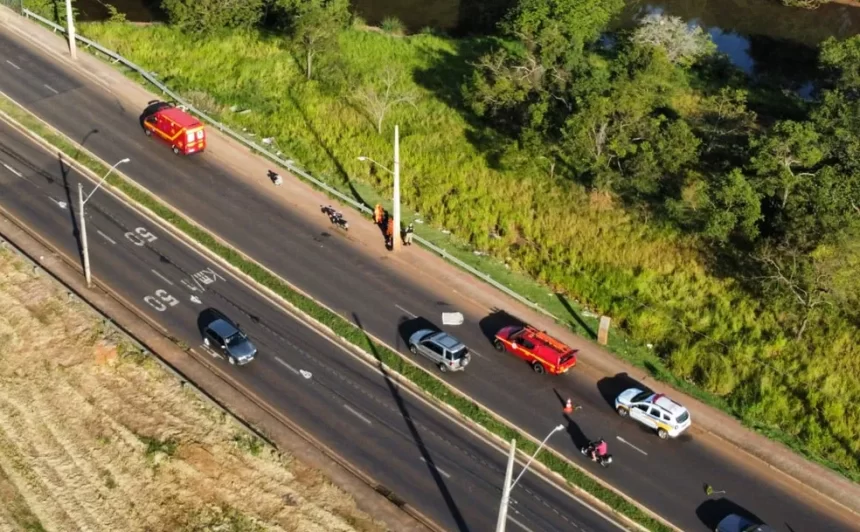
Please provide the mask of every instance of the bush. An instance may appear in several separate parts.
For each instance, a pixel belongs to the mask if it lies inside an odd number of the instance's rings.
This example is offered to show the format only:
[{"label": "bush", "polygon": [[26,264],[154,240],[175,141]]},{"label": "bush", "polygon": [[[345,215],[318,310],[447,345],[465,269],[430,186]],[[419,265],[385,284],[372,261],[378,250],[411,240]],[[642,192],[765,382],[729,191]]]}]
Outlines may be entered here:
[{"label": "bush", "polygon": [[381,25],[381,29],[385,32],[389,34],[396,35],[403,35],[405,31],[405,25],[397,17],[390,16],[383,18]]},{"label": "bush", "polygon": [[187,31],[200,33],[213,32],[227,28],[237,28],[248,29],[257,25],[263,14],[264,0],[164,0],[162,6],[167,13],[171,24]]}]

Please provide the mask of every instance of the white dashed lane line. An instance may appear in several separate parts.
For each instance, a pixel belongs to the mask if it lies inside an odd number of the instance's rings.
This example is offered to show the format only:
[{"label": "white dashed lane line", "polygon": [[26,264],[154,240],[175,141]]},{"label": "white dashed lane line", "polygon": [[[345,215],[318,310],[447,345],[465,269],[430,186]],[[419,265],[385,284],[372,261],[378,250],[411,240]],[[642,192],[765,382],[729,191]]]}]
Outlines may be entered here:
[{"label": "white dashed lane line", "polygon": [[3,166],[8,170],[20,178],[24,178],[22,177],[24,176],[15,169],[7,164],[3,163]]},{"label": "white dashed lane line", "polygon": [[17,65],[11,61],[10,60],[6,60],[6,62],[14,68],[18,70],[22,69]]},{"label": "white dashed lane line", "polygon": [[373,425],[372,424],[371,420],[366,417],[348,405],[344,403],[344,408],[369,425]]},{"label": "white dashed lane line", "polygon": [[[441,474],[446,478],[450,478],[452,476],[434,464],[432,464],[432,468],[433,467]],[[426,459],[424,457],[420,457],[420,460],[425,463],[427,463]]]},{"label": "white dashed lane line", "polygon": [[58,91],[52,87],[46,84],[44,84],[44,86],[54,93],[57,94],[59,94],[59,91]]},{"label": "white dashed lane line", "polygon": [[289,364],[278,357],[275,357],[275,360],[282,365],[295,374],[299,374],[301,372]]},{"label": "white dashed lane line", "polygon": [[155,269],[151,269],[151,272],[162,280],[170,285],[174,285],[175,284]]},{"label": "white dashed lane line", "polygon": [[415,318],[418,316],[417,315],[400,306],[396,304],[394,306],[398,309],[405,313],[413,318]]},{"label": "white dashed lane line", "polygon": [[116,242],[103,232],[101,230],[97,230],[97,233],[104,238],[104,239],[112,244],[116,245]]},{"label": "white dashed lane line", "polygon": [[632,444],[621,437],[620,436],[616,436],[617,439],[623,443],[631,447],[642,454],[647,456],[648,453]]}]

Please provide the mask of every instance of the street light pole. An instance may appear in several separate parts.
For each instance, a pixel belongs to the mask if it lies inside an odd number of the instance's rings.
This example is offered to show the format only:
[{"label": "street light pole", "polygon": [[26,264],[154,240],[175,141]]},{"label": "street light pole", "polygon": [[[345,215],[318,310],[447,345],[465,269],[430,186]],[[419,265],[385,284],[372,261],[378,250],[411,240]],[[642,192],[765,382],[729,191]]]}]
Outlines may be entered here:
[{"label": "street light pole", "polygon": [[72,6],[72,0],[65,0],[66,7],[67,21],[67,31],[69,42],[71,59],[76,60],[76,43],[74,21]]},{"label": "street light pole", "polygon": [[502,497],[497,521],[496,532],[504,532],[507,519],[507,512],[509,504],[511,482],[516,452],[516,440],[512,439],[510,442],[510,449],[503,488]]},{"label": "street light pole", "polygon": [[400,173],[399,150],[399,126],[395,124],[394,135],[394,160],[393,183],[394,188],[393,197],[393,216],[394,232],[392,244],[392,251],[399,250],[401,233],[400,220]]},{"label": "street light pole", "polygon": [[84,270],[87,286],[89,288],[91,288],[91,274],[86,228],[84,207],[86,203],[92,196],[103,184],[114,169],[121,164],[130,162],[130,158],[123,158],[111,167],[90,194],[85,199],[83,191],[83,185],[80,181],[78,184],[79,200],[79,221],[81,241],[81,248],[83,256]]},{"label": "street light pole", "polygon": [[515,440],[511,440],[511,446],[505,481],[503,488],[502,499],[497,523],[496,532],[504,532],[507,519],[507,509],[509,504],[510,494],[513,489],[525,473],[532,462],[542,449],[553,434],[564,429],[564,425],[558,425],[546,436],[537,449],[527,462],[520,473],[514,481],[510,484],[510,478],[512,475],[513,465],[515,458]]}]

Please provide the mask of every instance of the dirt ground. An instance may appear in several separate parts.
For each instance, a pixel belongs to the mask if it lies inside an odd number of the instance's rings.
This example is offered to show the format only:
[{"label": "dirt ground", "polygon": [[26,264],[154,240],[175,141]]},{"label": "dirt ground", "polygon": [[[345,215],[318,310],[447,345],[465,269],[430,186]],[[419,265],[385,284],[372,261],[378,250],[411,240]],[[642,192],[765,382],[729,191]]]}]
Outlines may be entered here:
[{"label": "dirt ground", "polygon": [[58,284],[7,249],[0,249],[0,531],[224,531],[281,530],[309,532],[386,530],[384,526],[357,509],[351,497],[328,482],[320,473],[273,451],[180,383],[79,301],[72,299]]}]

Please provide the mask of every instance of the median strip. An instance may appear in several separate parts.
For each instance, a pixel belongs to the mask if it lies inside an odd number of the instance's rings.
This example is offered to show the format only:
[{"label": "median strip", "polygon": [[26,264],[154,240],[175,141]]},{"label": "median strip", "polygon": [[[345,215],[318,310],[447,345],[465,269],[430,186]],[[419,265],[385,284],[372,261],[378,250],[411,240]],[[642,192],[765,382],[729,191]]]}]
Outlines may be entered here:
[{"label": "median strip", "polygon": [[[295,290],[284,281],[231,247],[221,242],[210,233],[186,219],[127,178],[114,174],[107,179],[108,184],[218,256],[297,309],[331,330],[346,341],[368,353],[373,353],[378,361],[414,384],[431,397],[446,404],[468,419],[505,441],[517,439],[519,451],[530,455],[536,451],[537,445],[531,437],[513,428],[490,412],[383,344],[372,339],[362,330],[347,320]],[[649,530],[668,531],[675,529],[649,513],[616,491],[607,487],[552,450],[544,449],[536,459],[571,485],[581,489],[607,505],[615,511]],[[10,121],[38,136],[70,158],[99,175],[105,174],[108,166],[68,138],[0,92],[0,114]]]}]

